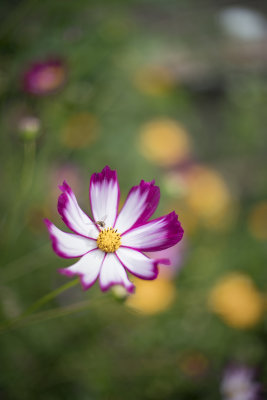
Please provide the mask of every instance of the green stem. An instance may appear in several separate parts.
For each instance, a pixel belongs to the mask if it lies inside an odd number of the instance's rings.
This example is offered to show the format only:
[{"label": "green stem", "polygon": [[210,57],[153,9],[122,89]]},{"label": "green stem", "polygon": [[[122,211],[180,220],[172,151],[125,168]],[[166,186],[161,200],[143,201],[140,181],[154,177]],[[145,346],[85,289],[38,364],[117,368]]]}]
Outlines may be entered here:
[{"label": "green stem", "polygon": [[25,310],[20,316],[8,321],[1,326],[0,327],[0,331],[4,330],[20,323],[41,307],[48,302],[53,299],[61,293],[70,288],[74,286],[79,282],[79,278],[77,278],[73,280],[69,282],[68,282],[60,287],[42,297]]},{"label": "green stem", "polygon": [[61,293],[70,288],[74,286],[78,283],[79,283],[79,278],[77,278],[73,280],[68,282],[55,290],[50,292],[31,305],[30,307],[25,310],[21,316],[21,318],[28,316],[37,310],[41,307],[48,302],[53,299]]},{"label": "green stem", "polygon": [[24,163],[22,172],[21,187],[22,197],[24,197],[28,192],[31,187],[33,178],[34,166],[35,162],[36,146],[35,140],[28,142],[24,142]]},{"label": "green stem", "polygon": [[[46,257],[47,253],[47,250],[51,248],[50,243],[41,246],[38,248],[33,250],[28,253],[9,262],[1,267],[0,280],[2,284],[5,284],[20,278],[25,275],[39,268],[40,268],[49,263],[50,259]],[[36,263],[36,257],[38,254],[38,263]]]},{"label": "green stem", "polygon": [[19,219],[19,215],[21,208],[26,204],[24,204],[27,198],[27,196],[31,188],[33,180],[35,162],[36,148],[36,143],[34,141],[30,142],[24,143],[24,157],[22,169],[21,179],[20,186],[20,190],[13,207],[9,221],[9,227],[7,235],[7,244],[6,248],[8,253],[12,242],[14,242],[19,234],[19,229],[17,229],[17,224]]},{"label": "green stem", "polygon": [[0,326],[0,334],[15,328],[28,326],[32,324],[49,320],[69,315],[83,310],[92,305],[93,300],[101,301],[101,299],[105,299],[105,296],[101,295],[101,298],[96,298],[92,300],[88,300],[80,302],[64,307],[45,311],[34,314],[23,318],[19,317],[15,319],[4,325]]}]

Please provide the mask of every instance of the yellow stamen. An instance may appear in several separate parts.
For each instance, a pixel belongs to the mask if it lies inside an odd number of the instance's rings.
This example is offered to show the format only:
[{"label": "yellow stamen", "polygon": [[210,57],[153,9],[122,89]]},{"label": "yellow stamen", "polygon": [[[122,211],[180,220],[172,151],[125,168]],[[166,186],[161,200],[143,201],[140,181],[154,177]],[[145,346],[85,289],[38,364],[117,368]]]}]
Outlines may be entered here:
[{"label": "yellow stamen", "polygon": [[121,243],[121,237],[119,233],[117,233],[117,231],[112,228],[108,228],[100,231],[99,235],[97,239],[97,244],[98,248],[104,252],[108,253],[112,253],[116,251],[120,247]]}]

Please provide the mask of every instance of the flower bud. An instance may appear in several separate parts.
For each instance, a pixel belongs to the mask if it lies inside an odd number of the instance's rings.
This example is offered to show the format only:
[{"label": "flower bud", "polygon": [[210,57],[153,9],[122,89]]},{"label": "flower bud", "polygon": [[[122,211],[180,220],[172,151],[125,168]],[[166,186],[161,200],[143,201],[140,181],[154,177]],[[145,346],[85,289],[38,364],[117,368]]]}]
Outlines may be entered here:
[{"label": "flower bud", "polygon": [[18,127],[19,135],[22,139],[26,141],[30,141],[36,139],[38,136],[40,132],[40,120],[36,117],[30,116],[26,116],[28,117],[23,117],[19,122]]}]

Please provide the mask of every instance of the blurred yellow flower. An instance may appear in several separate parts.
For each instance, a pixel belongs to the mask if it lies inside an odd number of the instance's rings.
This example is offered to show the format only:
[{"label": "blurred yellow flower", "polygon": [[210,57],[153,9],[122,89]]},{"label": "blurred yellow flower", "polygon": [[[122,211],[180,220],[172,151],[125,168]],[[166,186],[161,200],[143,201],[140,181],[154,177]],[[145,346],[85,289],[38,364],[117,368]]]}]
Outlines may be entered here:
[{"label": "blurred yellow flower", "polygon": [[267,238],[267,202],[262,202],[258,204],[257,204],[252,210],[248,220],[249,228],[252,234],[258,239],[262,240],[266,240]]},{"label": "blurred yellow flower", "polygon": [[174,86],[175,82],[170,70],[165,67],[161,66],[147,66],[149,67],[144,67],[138,70],[134,76],[134,80],[135,84],[140,91],[144,93],[149,95],[156,96],[164,94],[170,90]]},{"label": "blurred yellow flower", "polygon": [[97,136],[97,126],[98,128],[97,120],[95,116],[89,113],[84,112],[80,112],[71,116],[63,129],[61,137],[61,141],[63,145],[69,148],[77,149],[85,147],[92,144],[96,140]]},{"label": "blurred yellow flower", "polygon": [[264,308],[264,302],[263,298],[254,285],[251,279],[247,275],[239,273],[233,273],[226,276],[219,281],[212,290],[209,296],[209,307],[224,320],[228,324],[237,328],[248,328],[254,326],[259,321],[262,316]]},{"label": "blurred yellow flower", "polygon": [[188,134],[182,125],[176,121],[169,119],[157,119],[159,120],[154,120],[144,125],[141,130],[139,138],[139,149],[143,156],[149,160],[162,166],[170,166],[178,164],[184,161],[189,157],[191,149],[191,141]]},{"label": "blurred yellow flower", "polygon": [[222,177],[219,173],[207,167],[197,165],[190,168],[188,172],[186,172],[187,188],[188,192],[186,198],[187,203],[195,215],[197,215],[207,227],[217,229],[225,228],[231,223],[233,218],[235,209],[229,189]]},{"label": "blurred yellow flower", "polygon": [[174,300],[176,294],[176,290],[173,282],[165,278],[159,277],[155,280],[151,281],[147,281],[138,279],[134,279],[134,283],[136,286],[136,291],[134,295],[129,296],[126,301],[126,305],[144,314],[150,315],[162,312],[169,308]]}]

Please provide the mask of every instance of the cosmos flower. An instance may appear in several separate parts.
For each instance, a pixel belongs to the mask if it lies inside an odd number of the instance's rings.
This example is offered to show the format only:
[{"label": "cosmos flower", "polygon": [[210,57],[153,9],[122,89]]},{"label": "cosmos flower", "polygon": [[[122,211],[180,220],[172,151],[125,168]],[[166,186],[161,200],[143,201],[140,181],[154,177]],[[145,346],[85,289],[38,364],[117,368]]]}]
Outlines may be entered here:
[{"label": "cosmos flower", "polygon": [[54,92],[61,87],[64,83],[66,79],[66,68],[62,60],[58,59],[48,59],[48,60],[36,62],[30,65],[28,69],[24,74],[23,78],[23,82],[24,90],[29,93],[40,96],[46,95]]},{"label": "cosmos flower", "polygon": [[221,384],[221,392],[223,396],[223,400],[258,400],[260,392],[260,384],[256,382],[254,378],[255,372],[253,368],[248,367],[244,365],[231,365],[226,368]]},{"label": "cosmos flower", "polygon": [[52,242],[54,251],[60,256],[66,258],[81,257],[79,261],[67,268],[61,269],[60,273],[69,276],[76,275],[80,276],[82,286],[85,291],[92,286],[99,276],[100,287],[103,291],[107,290],[113,285],[123,285],[128,292],[133,292],[134,286],[128,277],[126,270],[142,279],[151,280],[156,278],[158,273],[157,264],[168,264],[169,260],[154,260],[146,256],[143,252],[151,252],[165,249],[175,244],[181,240],[183,235],[183,230],[175,212],[153,220],[148,221],[156,209],[160,198],[160,189],[154,185],[154,181],[150,182],[141,181],[139,185],[132,187],[122,209],[118,215],[119,198],[120,194],[116,171],[111,170],[107,165],[100,173],[95,173],[91,176],[89,193],[92,213],[94,221],[87,216],[80,208],[73,192],[65,181],[60,188],[62,192],[58,201],[58,211],[67,227],[74,233],[67,233],[60,230],[48,220],[45,220]]}]

